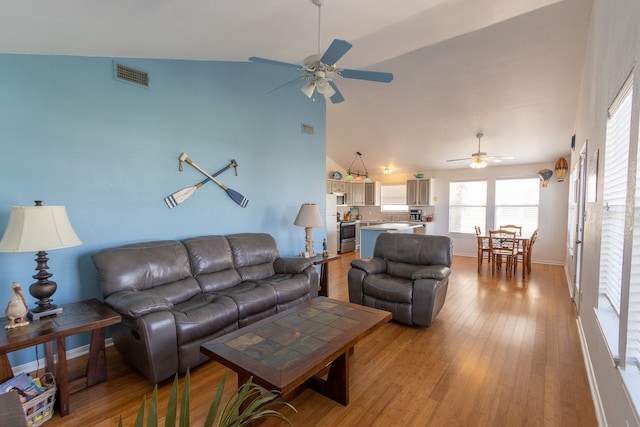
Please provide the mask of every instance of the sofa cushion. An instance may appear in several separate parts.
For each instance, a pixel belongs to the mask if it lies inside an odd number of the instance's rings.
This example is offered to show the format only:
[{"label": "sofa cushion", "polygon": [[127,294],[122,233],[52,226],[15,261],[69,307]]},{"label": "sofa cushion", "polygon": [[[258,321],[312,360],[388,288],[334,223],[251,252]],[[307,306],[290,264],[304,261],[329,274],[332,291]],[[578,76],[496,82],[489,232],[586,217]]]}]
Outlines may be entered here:
[{"label": "sofa cushion", "polygon": [[256,318],[255,315],[268,315],[276,313],[277,298],[275,290],[270,286],[253,282],[244,282],[236,286],[219,292],[218,295],[223,295],[232,299],[237,304],[237,315],[240,326],[244,326]]},{"label": "sofa cushion", "polygon": [[277,274],[270,278],[256,282],[256,283],[267,285],[274,289],[276,296],[278,305],[293,301],[309,294],[308,278],[302,274],[297,274],[293,275],[289,274]]},{"label": "sofa cushion", "polygon": [[175,318],[178,346],[215,333],[226,328],[230,325],[236,324],[237,320],[237,307],[234,301],[228,297],[203,293],[195,296],[187,301],[181,303],[174,306],[171,311]]},{"label": "sofa cushion", "polygon": [[411,303],[413,298],[413,280],[400,277],[391,276],[387,274],[375,274],[364,277],[363,290],[363,295],[394,303]]},{"label": "sofa cushion", "polygon": [[[153,290],[152,292],[172,303],[184,301],[196,294],[201,292],[199,285],[192,277],[188,255],[185,247],[178,241],[170,240],[134,244],[103,250],[91,256],[100,276],[100,280],[103,296],[107,297],[115,292]],[[163,289],[158,289],[164,285],[172,285]]]},{"label": "sofa cushion", "polygon": [[263,233],[241,233],[226,236],[232,251],[233,263],[241,277],[242,281],[252,281],[264,279],[271,277],[275,274],[273,263],[279,256],[278,248],[275,241],[271,235]]},{"label": "sofa cushion", "polygon": [[452,239],[447,236],[430,235],[426,239],[424,235],[415,234],[393,233],[382,233],[377,237],[374,249],[374,257],[382,258],[388,261],[420,265],[442,265],[447,267],[451,267],[453,254],[452,245]]},{"label": "sofa cushion", "polygon": [[203,292],[217,292],[234,286],[240,283],[242,280],[238,272],[234,268],[231,248],[227,239],[223,236],[202,236],[183,240],[191,261],[191,268],[193,273],[201,287]]}]

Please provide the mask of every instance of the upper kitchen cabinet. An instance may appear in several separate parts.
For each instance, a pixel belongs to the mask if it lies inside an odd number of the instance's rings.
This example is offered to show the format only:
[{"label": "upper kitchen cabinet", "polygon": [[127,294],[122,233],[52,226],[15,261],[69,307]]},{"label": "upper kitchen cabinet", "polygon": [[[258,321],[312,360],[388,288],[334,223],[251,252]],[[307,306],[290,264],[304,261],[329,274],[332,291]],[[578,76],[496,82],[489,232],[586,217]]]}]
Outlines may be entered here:
[{"label": "upper kitchen cabinet", "polygon": [[365,197],[364,204],[367,206],[380,206],[380,182],[365,182]]},{"label": "upper kitchen cabinet", "polygon": [[353,206],[365,206],[365,182],[351,182],[351,191],[348,195],[349,200],[349,204]]},{"label": "upper kitchen cabinet", "polygon": [[413,180],[407,180],[406,185],[407,197],[406,203],[410,206],[427,206],[434,205],[433,196],[433,189],[434,183],[433,179],[417,179]]},{"label": "upper kitchen cabinet", "polygon": [[326,187],[327,193],[345,193],[348,195],[351,191],[351,182],[348,182],[340,180],[326,180]]}]

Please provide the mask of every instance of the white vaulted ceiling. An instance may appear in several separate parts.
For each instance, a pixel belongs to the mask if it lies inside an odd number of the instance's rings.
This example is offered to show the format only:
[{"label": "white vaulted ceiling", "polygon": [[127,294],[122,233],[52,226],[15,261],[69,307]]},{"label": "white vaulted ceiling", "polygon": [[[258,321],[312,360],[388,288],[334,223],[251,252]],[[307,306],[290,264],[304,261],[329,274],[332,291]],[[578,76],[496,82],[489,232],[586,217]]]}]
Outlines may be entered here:
[{"label": "white vaulted ceiling", "polygon": [[[335,37],[350,41],[354,46],[339,62],[340,67],[392,72],[396,78],[389,84],[343,79],[336,82],[346,100],[342,104],[327,104],[327,155],[346,169],[357,151],[361,151],[371,174],[380,174],[384,165],[391,164],[398,173],[468,166],[464,163],[447,163],[445,159],[467,157],[477,150],[476,132],[483,131],[482,150],[490,155],[515,157],[504,164],[553,162],[570,151],[592,0],[327,0],[322,10],[321,47],[323,52]],[[4,1],[0,15],[0,53],[19,53],[241,61],[253,55],[297,64],[317,50],[318,9],[308,0],[36,0]],[[294,96],[305,96],[295,87],[283,88]]]}]

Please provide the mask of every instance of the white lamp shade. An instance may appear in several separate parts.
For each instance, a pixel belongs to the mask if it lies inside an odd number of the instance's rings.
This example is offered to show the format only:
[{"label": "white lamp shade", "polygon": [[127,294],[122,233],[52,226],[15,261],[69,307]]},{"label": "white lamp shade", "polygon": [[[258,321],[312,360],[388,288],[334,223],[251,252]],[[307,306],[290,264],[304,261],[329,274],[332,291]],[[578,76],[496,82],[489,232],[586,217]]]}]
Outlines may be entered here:
[{"label": "white lamp shade", "polygon": [[294,225],[305,227],[321,227],[324,225],[317,204],[313,203],[304,203],[301,207],[297,216],[294,222]]},{"label": "white lamp shade", "polygon": [[27,206],[25,207],[12,207],[7,227],[0,243],[0,252],[31,252],[44,251],[81,245],[82,243],[71,226],[64,206]]},{"label": "white lamp shade", "polygon": [[311,98],[314,92],[315,88],[315,81],[312,80],[302,86],[301,91],[309,98]]}]

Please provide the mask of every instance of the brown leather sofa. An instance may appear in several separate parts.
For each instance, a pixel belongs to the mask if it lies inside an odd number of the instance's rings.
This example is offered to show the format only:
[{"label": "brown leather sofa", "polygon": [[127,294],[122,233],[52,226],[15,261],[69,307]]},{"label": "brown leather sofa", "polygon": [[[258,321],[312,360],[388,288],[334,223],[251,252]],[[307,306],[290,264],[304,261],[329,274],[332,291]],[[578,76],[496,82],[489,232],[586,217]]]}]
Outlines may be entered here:
[{"label": "brown leather sofa", "polygon": [[451,272],[452,256],[452,240],[447,236],[424,235],[397,233],[381,233],[375,241],[373,258],[352,260],[348,276],[349,299],[353,303],[390,311],[394,321],[410,325],[430,326],[444,305],[448,286],[448,278]]},{"label": "brown leather sofa", "polygon": [[105,303],[122,315],[122,322],[111,329],[114,344],[125,360],[155,384],[209,360],[200,351],[200,345],[204,342],[316,297],[319,283],[317,271],[309,258],[281,258],[275,241],[271,235],[259,233],[248,233],[224,236],[203,236],[180,241],[174,240],[147,242],[106,249],[94,254],[92,258],[100,277],[100,283]]}]

